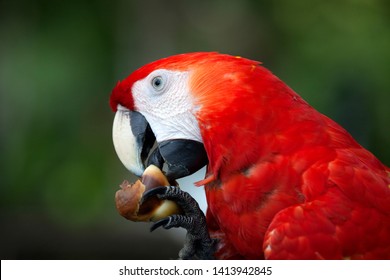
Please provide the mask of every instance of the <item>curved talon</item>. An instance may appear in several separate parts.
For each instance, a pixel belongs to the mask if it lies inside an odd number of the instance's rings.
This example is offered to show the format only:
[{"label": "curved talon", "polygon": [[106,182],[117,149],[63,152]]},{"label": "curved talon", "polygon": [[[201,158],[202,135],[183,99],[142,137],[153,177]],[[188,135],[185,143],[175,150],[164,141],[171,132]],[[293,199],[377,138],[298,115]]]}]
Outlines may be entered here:
[{"label": "curved talon", "polygon": [[167,217],[167,218],[160,220],[154,223],[153,224],[150,229],[150,232],[152,232],[158,228],[161,227],[161,226],[165,228],[166,225],[170,223],[171,217]]},{"label": "curved talon", "polygon": [[149,198],[156,195],[162,195],[166,193],[167,187],[161,186],[162,187],[157,187],[149,190],[145,192],[144,193],[141,199],[140,204],[141,204]]},{"label": "curved talon", "polygon": [[207,228],[206,219],[196,200],[188,193],[175,186],[167,186],[165,187],[158,187],[144,193],[142,199],[145,200],[152,196],[156,196],[160,199],[165,199],[172,200],[180,206],[183,211],[183,214],[173,214],[154,223],[150,229],[151,232],[160,227],[167,229],[174,227],[180,227],[187,230],[186,239],[183,249],[179,253],[179,259],[213,259],[217,241],[210,238]]}]

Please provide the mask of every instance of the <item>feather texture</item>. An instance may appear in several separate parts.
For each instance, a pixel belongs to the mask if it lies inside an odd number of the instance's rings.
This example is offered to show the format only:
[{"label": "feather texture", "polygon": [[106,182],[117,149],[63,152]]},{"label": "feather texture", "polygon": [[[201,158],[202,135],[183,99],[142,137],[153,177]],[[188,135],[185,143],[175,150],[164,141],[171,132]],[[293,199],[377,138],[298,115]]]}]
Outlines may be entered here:
[{"label": "feather texture", "polygon": [[166,69],[190,72],[190,92],[195,103],[194,110],[209,161],[206,179],[198,184],[204,183],[208,205],[207,219],[211,235],[220,240],[216,258],[320,259],[376,259],[390,259],[390,169],[384,165],[373,155],[362,147],[340,126],[314,109],[297,94],[258,62],[238,57],[214,53],[191,53],[163,59],[144,66],[132,74],[123,84],[119,83],[112,95],[111,105],[114,110],[119,101],[133,107],[131,96],[131,85],[155,69]]},{"label": "feather texture", "polygon": [[300,259],[381,258],[390,258],[390,179],[387,168],[369,152],[362,147],[340,126],[308,105],[304,100],[270,72],[256,62],[236,57],[214,54],[212,59],[197,61],[192,80],[192,90],[199,104],[198,118],[209,160],[208,176],[212,176],[215,180],[205,185],[208,204],[208,219],[213,221],[210,228],[216,237],[224,236],[224,247],[220,251],[220,257],[235,258],[296,258]]}]

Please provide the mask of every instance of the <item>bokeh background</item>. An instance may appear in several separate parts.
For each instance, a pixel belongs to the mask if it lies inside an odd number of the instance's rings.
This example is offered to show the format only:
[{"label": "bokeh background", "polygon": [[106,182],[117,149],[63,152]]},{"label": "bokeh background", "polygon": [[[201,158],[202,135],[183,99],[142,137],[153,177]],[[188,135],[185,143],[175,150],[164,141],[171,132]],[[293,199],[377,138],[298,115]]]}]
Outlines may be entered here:
[{"label": "bokeh background", "polygon": [[[115,83],[143,64],[173,54],[195,51],[217,51],[259,60],[321,112],[333,118],[349,130],[356,139],[386,164],[390,166],[390,0],[276,0],[272,1],[244,0],[191,1],[187,0],[106,1],[66,0],[0,0],[0,257],[4,259],[157,259],[176,258],[183,241],[184,231],[178,230],[149,232],[149,224],[128,222],[115,211],[114,194],[123,179],[134,180],[117,159],[111,140],[111,125],[114,116],[108,105],[108,97]],[[190,178],[182,184],[183,188],[192,192],[194,179]]]}]

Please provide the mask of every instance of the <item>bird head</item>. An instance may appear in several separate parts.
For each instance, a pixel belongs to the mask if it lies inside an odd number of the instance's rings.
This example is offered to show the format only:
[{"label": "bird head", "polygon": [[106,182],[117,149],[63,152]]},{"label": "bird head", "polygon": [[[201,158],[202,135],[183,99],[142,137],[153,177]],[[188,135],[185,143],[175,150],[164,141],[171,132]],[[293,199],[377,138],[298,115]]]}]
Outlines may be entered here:
[{"label": "bird head", "polygon": [[[250,131],[257,126],[253,124],[253,111],[261,107],[262,98],[254,97],[259,94],[255,89],[261,83],[263,88],[267,88],[267,83],[273,83],[274,76],[257,62],[239,57],[209,52],[202,52],[177,55],[155,61],[144,66],[135,71],[115,86],[110,97],[110,106],[116,113],[113,126],[113,141],[118,156],[127,169],[140,176],[148,165],[152,164],[165,169],[168,179],[175,179],[192,174],[211,161],[214,168],[222,164],[228,164],[229,154],[235,152],[236,146],[245,148],[253,145]],[[236,129],[248,130],[245,139],[237,140],[232,133]],[[250,159],[250,155],[236,153],[236,158]]]}]

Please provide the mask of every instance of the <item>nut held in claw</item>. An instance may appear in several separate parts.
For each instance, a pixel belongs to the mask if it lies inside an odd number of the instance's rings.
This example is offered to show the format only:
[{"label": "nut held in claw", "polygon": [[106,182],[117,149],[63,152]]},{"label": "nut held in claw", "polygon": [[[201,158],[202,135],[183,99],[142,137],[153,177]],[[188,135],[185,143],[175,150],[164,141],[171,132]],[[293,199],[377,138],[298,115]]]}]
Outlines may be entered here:
[{"label": "nut held in claw", "polygon": [[120,185],[121,189],[117,191],[115,197],[117,210],[125,218],[132,221],[156,221],[174,214],[178,214],[182,212],[179,206],[175,202],[168,200],[161,200],[156,197],[150,197],[141,203],[142,196],[147,191],[154,188],[164,186],[168,186],[170,185],[167,179],[160,169],[154,165],[150,165],[143,173],[141,180],[137,180],[134,184],[130,184],[127,180]]}]

